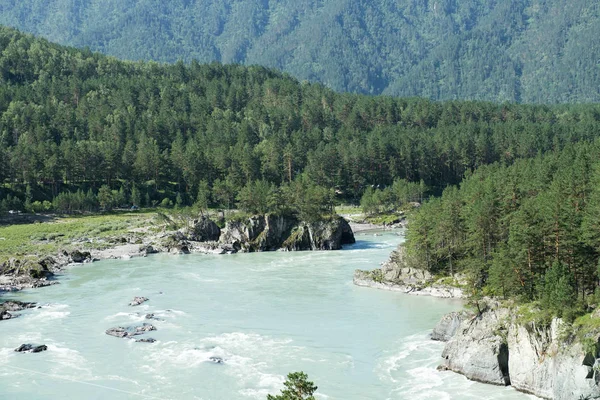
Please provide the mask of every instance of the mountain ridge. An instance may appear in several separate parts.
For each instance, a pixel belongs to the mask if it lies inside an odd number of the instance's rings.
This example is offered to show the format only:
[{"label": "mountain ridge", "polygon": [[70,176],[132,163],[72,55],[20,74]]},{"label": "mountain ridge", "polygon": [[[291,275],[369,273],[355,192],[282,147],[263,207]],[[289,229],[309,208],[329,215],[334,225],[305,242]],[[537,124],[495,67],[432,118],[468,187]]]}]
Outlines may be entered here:
[{"label": "mountain ridge", "polygon": [[534,0],[498,2],[441,0],[432,1],[344,0],[325,2],[317,0],[246,1],[238,0],[178,0],[163,4],[154,0],[101,1],[96,0],[50,1],[33,0],[21,2],[0,0],[0,23],[42,36],[59,43],[96,50],[123,59],[174,62],[180,59],[186,61],[256,64],[285,71],[299,79],[322,83],[335,90],[360,93],[426,97],[433,100],[481,100],[532,103],[600,102],[600,48],[594,44],[594,38],[600,36],[600,6],[580,0]]}]

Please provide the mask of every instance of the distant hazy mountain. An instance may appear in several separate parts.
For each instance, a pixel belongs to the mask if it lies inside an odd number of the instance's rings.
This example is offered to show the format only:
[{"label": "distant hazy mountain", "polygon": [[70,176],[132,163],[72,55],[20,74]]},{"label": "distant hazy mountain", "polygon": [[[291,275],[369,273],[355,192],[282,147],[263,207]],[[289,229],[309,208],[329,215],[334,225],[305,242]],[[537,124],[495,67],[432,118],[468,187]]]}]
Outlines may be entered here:
[{"label": "distant hazy mountain", "polygon": [[482,99],[498,101],[541,102],[577,102],[600,101],[600,1],[591,0],[256,0],[0,0],[0,23],[43,36],[59,43],[89,47],[124,59],[168,61],[197,59],[202,62],[219,61],[225,63],[259,64],[284,70],[300,79],[319,81],[336,90],[365,93],[428,97],[434,99]]}]

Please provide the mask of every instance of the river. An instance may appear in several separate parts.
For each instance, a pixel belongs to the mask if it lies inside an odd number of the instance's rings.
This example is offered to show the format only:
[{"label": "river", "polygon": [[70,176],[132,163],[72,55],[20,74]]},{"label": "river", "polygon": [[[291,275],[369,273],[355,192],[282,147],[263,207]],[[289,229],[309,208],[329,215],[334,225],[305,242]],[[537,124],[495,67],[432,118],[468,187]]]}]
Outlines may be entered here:
[{"label": "river", "polygon": [[[128,260],[112,260],[70,268],[60,279],[59,285],[7,295],[5,299],[40,302],[44,307],[23,312],[19,318],[0,322],[0,399],[203,399],[220,400],[265,399],[267,393],[277,394],[288,372],[303,370],[318,387],[317,399],[521,399],[532,398],[508,388],[479,384],[453,373],[436,371],[443,345],[428,339],[431,329],[443,314],[463,307],[458,301],[421,297],[357,287],[352,284],[353,269],[374,269],[385,259],[403,238],[393,233],[357,234],[357,243],[341,251],[323,252],[276,252],[218,256],[198,255],[160,255]],[[141,343],[109,336],[103,332],[110,327],[136,325],[151,322],[158,329],[143,336],[158,339],[156,343]],[[17,353],[12,351],[22,343],[47,344],[48,351],[36,354]],[[147,296],[149,301],[137,307],[127,306],[134,296]],[[145,313],[153,313],[161,321],[146,321]],[[209,357],[221,357],[224,364],[210,362]]]}]

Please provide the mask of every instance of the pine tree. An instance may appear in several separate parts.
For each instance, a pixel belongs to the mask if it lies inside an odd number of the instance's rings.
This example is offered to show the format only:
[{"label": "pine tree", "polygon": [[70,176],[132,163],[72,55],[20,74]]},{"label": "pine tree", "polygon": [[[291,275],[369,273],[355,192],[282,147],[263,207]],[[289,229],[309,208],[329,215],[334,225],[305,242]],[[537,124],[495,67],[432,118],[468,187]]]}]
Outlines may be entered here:
[{"label": "pine tree", "polygon": [[286,381],[284,383],[285,389],[281,390],[281,395],[267,395],[267,400],[315,400],[314,394],[318,388],[314,383],[308,380],[308,376],[303,372],[296,372],[288,374]]}]

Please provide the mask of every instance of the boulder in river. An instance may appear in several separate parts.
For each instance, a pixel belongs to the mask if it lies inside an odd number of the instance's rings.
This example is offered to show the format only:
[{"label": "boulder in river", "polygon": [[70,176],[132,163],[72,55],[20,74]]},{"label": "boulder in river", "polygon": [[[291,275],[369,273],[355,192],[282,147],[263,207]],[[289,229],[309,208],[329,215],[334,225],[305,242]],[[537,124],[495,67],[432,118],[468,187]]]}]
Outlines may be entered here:
[{"label": "boulder in river", "polygon": [[151,313],[145,315],[145,319],[149,320],[164,321],[164,320],[155,316],[155,314]]},{"label": "boulder in river", "polygon": [[11,314],[17,311],[21,311],[26,309],[35,308],[38,304],[30,302],[10,301],[6,301],[0,305],[0,320],[6,320],[14,318],[19,315]]},{"label": "boulder in river", "polygon": [[140,335],[144,334],[151,331],[156,331],[156,327],[150,324],[145,323],[141,326],[125,327],[114,327],[109,329],[104,332],[108,335],[117,337],[122,338],[129,338]]},{"label": "boulder in river", "polygon": [[214,356],[210,356],[212,357],[209,357],[209,361],[210,361],[216,364],[224,364],[224,362],[223,358]]},{"label": "boulder in river", "polygon": [[7,311],[3,310],[1,311],[0,312],[0,320],[5,320],[12,319],[13,317],[13,315]]},{"label": "boulder in river", "polygon": [[152,338],[144,338],[140,339],[136,339],[135,342],[140,343],[155,343],[156,341],[156,339]]},{"label": "boulder in river", "polygon": [[137,296],[133,298],[133,300],[128,304],[131,306],[136,306],[140,305],[145,302],[149,300],[148,298],[140,296]]},{"label": "boulder in river", "polygon": [[48,350],[46,345],[44,345],[23,344],[16,349],[15,348],[15,352],[24,352],[37,353]]}]

